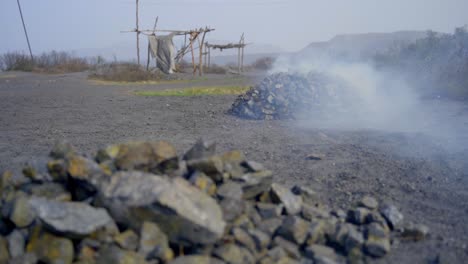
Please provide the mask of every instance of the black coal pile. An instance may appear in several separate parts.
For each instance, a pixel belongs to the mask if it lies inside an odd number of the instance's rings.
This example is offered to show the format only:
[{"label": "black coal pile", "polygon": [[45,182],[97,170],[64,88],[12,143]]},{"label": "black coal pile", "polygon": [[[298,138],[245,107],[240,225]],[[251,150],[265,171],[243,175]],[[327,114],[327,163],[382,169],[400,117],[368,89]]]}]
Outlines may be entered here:
[{"label": "black coal pile", "polygon": [[354,207],[346,210],[327,208],[311,187],[297,186],[291,189],[273,182],[273,173],[258,163],[248,160],[239,150],[216,155],[215,145],[200,140],[180,158],[171,144],[162,142],[135,142],[110,146],[98,152],[93,159],[80,155],[68,144],[59,144],[54,147],[46,164],[25,167],[20,181],[9,172],[3,172],[0,183],[1,206],[0,225],[0,263],[44,263],[59,264],[118,263],[123,264],[170,263],[366,263],[372,259],[384,257],[390,250],[394,239],[421,240],[427,235],[427,228],[421,225],[404,224],[402,215],[395,206],[379,203],[375,198],[365,197]]},{"label": "black coal pile", "polygon": [[311,71],[308,75],[284,73],[278,73],[268,76],[261,82],[242,95],[237,98],[228,112],[231,114],[242,118],[260,120],[295,119],[300,112],[312,110],[319,110],[326,106],[330,106],[339,102],[339,95],[344,92],[343,83],[325,74]]}]

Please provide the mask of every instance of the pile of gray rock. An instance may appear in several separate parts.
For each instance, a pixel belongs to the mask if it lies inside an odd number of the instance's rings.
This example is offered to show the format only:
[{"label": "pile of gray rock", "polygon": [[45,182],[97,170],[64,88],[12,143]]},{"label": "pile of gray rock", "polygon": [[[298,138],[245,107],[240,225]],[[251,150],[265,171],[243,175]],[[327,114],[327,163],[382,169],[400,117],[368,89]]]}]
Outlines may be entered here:
[{"label": "pile of gray rock", "polygon": [[264,80],[236,99],[228,112],[233,115],[246,119],[263,120],[290,119],[295,119],[299,113],[306,111],[321,110],[327,106],[335,106],[343,96],[346,90],[343,82],[326,74],[315,72],[304,74],[277,73],[266,77]]},{"label": "pile of gray rock", "polygon": [[172,145],[166,142],[136,142],[113,145],[101,150],[91,159],[76,153],[73,147],[65,143],[57,144],[50,153],[50,159],[43,167],[39,164],[25,166],[21,179],[8,172],[3,173],[0,182],[1,207],[0,228],[0,263],[119,263],[123,264],[144,263],[363,263],[371,259],[384,257],[390,250],[393,239],[422,240],[427,234],[427,228],[419,225],[402,226],[403,215],[393,205],[380,204],[373,197],[364,197],[360,203],[346,211],[329,209],[321,203],[316,193],[310,187],[298,186],[291,189],[273,182],[273,174],[258,163],[246,159],[241,151],[233,151],[216,155],[214,144],[200,140],[180,158]]}]

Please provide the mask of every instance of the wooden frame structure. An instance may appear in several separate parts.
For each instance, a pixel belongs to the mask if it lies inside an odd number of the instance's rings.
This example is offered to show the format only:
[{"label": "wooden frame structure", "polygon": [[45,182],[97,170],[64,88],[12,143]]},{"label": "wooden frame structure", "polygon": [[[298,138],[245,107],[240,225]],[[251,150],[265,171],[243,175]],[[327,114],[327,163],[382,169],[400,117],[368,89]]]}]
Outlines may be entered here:
[{"label": "wooden frame structure", "polygon": [[225,49],[238,49],[238,71],[239,75],[242,71],[243,73],[244,61],[244,50],[245,48],[248,44],[245,43],[244,33],[243,33],[240,38],[239,43],[231,43],[219,45],[212,44],[206,43],[205,48],[206,46],[205,54],[204,52],[205,57],[205,61],[208,61],[208,67],[210,67],[211,63],[211,49],[215,49],[213,50],[220,49],[218,50],[222,51]]},{"label": "wooden frame structure", "polygon": [[[206,34],[210,32],[216,30],[208,27],[191,30],[160,30],[156,29],[158,21],[158,16],[156,19],[153,30],[140,30],[139,25],[139,0],[136,0],[136,28],[132,30],[126,31],[121,31],[121,33],[128,33],[135,32],[136,35],[137,62],[140,66],[140,44],[139,38],[140,34],[146,35],[148,36],[152,35],[156,35],[156,32],[165,32],[170,33],[176,35],[181,35],[185,36],[184,46],[178,51],[175,59],[176,63],[180,62],[185,55],[189,52],[191,52],[193,72],[194,76],[198,70],[201,77],[203,74],[203,59],[204,55],[203,51],[205,43]],[[198,65],[195,61],[194,44],[197,40],[198,44],[199,54],[199,60]],[[150,48],[148,43],[148,46],[147,70],[149,69],[150,57]],[[187,44],[187,36],[189,41]]]},{"label": "wooden frame structure", "polygon": [[[184,44],[181,49],[179,49],[175,57],[176,63],[179,63],[187,53],[191,53],[193,72],[194,76],[198,70],[200,76],[204,75],[203,74],[203,52],[206,34],[214,30],[210,28],[207,27],[193,30],[182,31],[180,30],[158,30],[154,29],[150,34],[145,33],[146,30],[140,32],[146,35],[156,35],[155,32],[167,32],[171,33],[175,35],[184,36],[185,38]],[[148,42],[147,66],[147,70],[149,70],[151,48]],[[199,48],[199,60],[197,63],[195,60],[195,50]],[[198,42],[198,47],[194,47],[195,42]],[[188,44],[187,41],[187,36],[188,38]]]}]

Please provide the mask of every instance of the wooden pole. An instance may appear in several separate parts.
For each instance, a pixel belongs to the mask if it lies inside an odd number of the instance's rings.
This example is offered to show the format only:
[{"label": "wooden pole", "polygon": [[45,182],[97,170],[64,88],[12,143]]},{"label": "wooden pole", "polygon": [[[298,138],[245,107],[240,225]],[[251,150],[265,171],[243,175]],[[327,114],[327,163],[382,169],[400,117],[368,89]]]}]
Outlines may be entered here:
[{"label": "wooden pole", "polygon": [[245,42],[244,38],[244,34],[243,33],[242,39],[242,43],[241,58],[241,69],[242,73],[244,70],[243,65],[244,67],[244,51],[245,45],[244,47]]},{"label": "wooden pole", "polygon": [[190,36],[190,46],[192,58],[193,74],[194,76],[196,72],[195,60],[194,55],[193,42],[195,38],[196,33],[191,33]]},{"label": "wooden pole", "polygon": [[208,47],[206,44],[205,46],[204,58],[205,64],[208,68],[209,67],[208,62]]},{"label": "wooden pole", "polygon": [[208,47],[208,67],[211,67],[211,49],[212,48]]},{"label": "wooden pole", "polygon": [[205,31],[204,30],[201,42],[199,45],[200,45],[199,66],[199,75],[202,76],[203,74],[203,50],[205,38],[207,32]]},{"label": "wooden pole", "polygon": [[140,33],[139,28],[139,0],[136,0],[136,33],[137,51],[137,62],[139,66],[140,64],[140,53],[139,36]]},{"label": "wooden pole", "polygon": [[147,63],[146,70],[149,71],[150,59],[150,44],[148,41],[148,50],[147,59]]},{"label": "wooden pole", "polygon": [[20,14],[23,26],[23,27],[25,34],[28,46],[30,54],[31,60],[32,61],[34,60],[30,43],[24,20],[22,11],[21,7],[20,2],[21,1],[17,0],[18,7]]},{"label": "wooden pole", "polygon": [[158,22],[159,16],[157,16],[155,20],[155,23],[153,29],[153,34],[155,34]]}]

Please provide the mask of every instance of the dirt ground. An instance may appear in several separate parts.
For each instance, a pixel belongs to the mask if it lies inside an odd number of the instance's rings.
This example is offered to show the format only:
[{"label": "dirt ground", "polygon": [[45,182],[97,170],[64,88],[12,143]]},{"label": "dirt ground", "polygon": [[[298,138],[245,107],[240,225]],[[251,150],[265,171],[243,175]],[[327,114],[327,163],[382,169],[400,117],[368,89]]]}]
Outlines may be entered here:
[{"label": "dirt ground", "polygon": [[[207,85],[230,84],[241,85],[256,82],[258,77],[244,78],[209,78],[200,82],[183,82],[154,85],[106,85],[88,81],[84,73],[61,75],[41,75],[21,73],[0,73],[0,170],[12,170],[17,172],[26,161],[46,159],[49,150],[56,140],[68,140],[82,152],[91,153],[108,144],[132,140],[166,140],[174,144],[180,153],[186,150],[200,137],[216,140],[219,150],[242,149],[249,159],[261,162],[274,171],[277,180],[288,185],[305,184],[312,186],[332,208],[339,208],[353,203],[367,194],[377,197],[380,201],[389,201],[401,208],[406,220],[427,225],[430,229],[430,237],[422,242],[399,242],[393,244],[391,253],[376,263],[439,263],[466,263],[468,254],[468,146],[461,145],[455,150],[447,150],[442,142],[435,141],[419,133],[384,132],[372,130],[343,131],[296,126],[293,121],[247,121],[225,114],[236,96],[162,97],[140,97],[133,94],[134,90],[152,90]],[[461,118],[462,129],[468,127],[468,107],[460,103],[440,102],[441,107],[448,103],[453,114]],[[316,161],[304,159],[310,153],[318,153],[325,156],[322,160]]]}]

